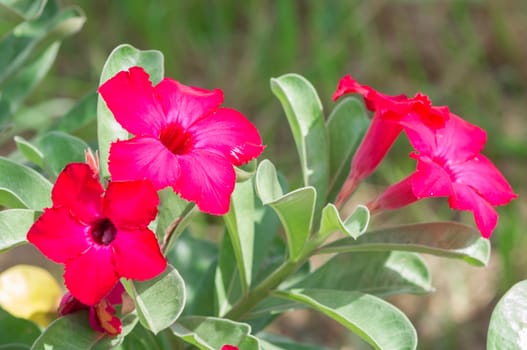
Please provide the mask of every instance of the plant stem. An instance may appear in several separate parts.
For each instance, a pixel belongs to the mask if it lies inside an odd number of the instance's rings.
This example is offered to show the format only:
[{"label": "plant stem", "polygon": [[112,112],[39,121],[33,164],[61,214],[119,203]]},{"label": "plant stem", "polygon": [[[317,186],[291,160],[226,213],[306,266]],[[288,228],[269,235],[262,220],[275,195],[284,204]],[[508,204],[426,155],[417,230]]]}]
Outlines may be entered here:
[{"label": "plant stem", "polygon": [[175,218],[165,231],[163,241],[160,248],[163,254],[166,255],[167,251],[169,247],[174,234],[179,226],[191,213],[195,206],[193,203],[189,203],[183,210],[179,216]]}]

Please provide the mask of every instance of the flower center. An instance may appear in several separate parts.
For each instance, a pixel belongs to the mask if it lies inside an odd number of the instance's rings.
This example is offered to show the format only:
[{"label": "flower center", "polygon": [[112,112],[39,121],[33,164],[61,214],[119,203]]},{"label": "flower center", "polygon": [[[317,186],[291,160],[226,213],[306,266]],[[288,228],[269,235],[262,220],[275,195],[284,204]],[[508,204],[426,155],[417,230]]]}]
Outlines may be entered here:
[{"label": "flower center", "polygon": [[93,238],[96,243],[103,245],[108,245],[115,239],[117,231],[113,223],[108,219],[104,219],[94,224],[91,234]]},{"label": "flower center", "polygon": [[191,134],[183,130],[178,124],[173,123],[168,125],[163,129],[161,131],[160,136],[160,140],[163,145],[175,155],[181,155],[185,154],[189,152],[192,146],[192,139]]}]

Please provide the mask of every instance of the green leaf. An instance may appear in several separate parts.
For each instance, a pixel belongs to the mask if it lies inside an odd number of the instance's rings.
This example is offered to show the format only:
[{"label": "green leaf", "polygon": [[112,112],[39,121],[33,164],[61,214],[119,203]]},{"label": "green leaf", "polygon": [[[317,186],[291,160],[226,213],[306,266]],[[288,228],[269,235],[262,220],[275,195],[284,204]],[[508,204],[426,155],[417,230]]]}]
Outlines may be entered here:
[{"label": "green leaf", "polygon": [[70,108],[74,104],[74,100],[69,98],[55,98],[30,106],[32,107],[21,107],[13,116],[13,130],[19,132],[30,130],[38,133],[50,127],[56,119],[63,115],[64,111]]},{"label": "green leaf", "polygon": [[[156,230],[156,234],[159,240],[162,241],[166,233],[166,231],[173,222],[179,217],[184,214],[185,210],[189,204],[189,202],[183,199],[170,188],[166,188],[158,192],[160,203],[158,207],[158,212]],[[173,235],[175,238],[181,234],[186,226],[188,219],[187,220],[179,223],[177,230]]]},{"label": "green leaf", "polygon": [[331,174],[328,192],[328,201],[332,202],[336,197],[346,178],[349,173],[350,169],[351,160],[370,123],[363,103],[354,97],[348,97],[340,99],[328,118],[327,125],[329,141],[329,174]]},{"label": "green leaf", "polygon": [[315,89],[304,77],[296,74],[287,74],[280,77],[271,79],[271,90],[280,101],[285,112],[297,147],[304,180],[304,186],[313,186],[320,195],[316,203],[316,214],[322,209],[328,187],[329,177],[329,150],[326,130],[321,102]]},{"label": "green leaf", "polygon": [[22,69],[31,63],[32,59],[41,55],[42,50],[46,49],[53,42],[58,41],[78,31],[83,25],[86,19],[80,9],[76,8],[68,8],[58,11],[55,1],[47,1],[41,16],[33,21],[22,23],[18,26],[0,42],[0,87],[4,88],[4,84]]},{"label": "green leaf", "polygon": [[279,335],[268,333],[259,333],[259,340],[263,350],[326,350],[326,348],[304,344],[298,343],[286,337]]},{"label": "green leaf", "polygon": [[478,266],[483,266],[487,264],[490,256],[490,244],[488,240],[482,238],[477,230],[465,225],[451,222],[436,222],[430,223],[404,225],[367,232],[356,240],[352,238],[345,238],[331,243],[319,249],[318,254],[342,252],[377,251],[389,251],[394,250],[418,252],[447,257],[463,259],[470,264]]},{"label": "green leaf", "polygon": [[61,317],[51,323],[37,339],[32,346],[31,350],[60,350],[64,349],[73,350],[83,350],[92,349],[97,343],[103,339],[105,333],[95,332],[89,325],[87,311],[81,311],[76,313]]},{"label": "green leaf", "polygon": [[289,259],[294,260],[299,257],[310,234],[314,215],[316,196],[316,190],[312,187],[307,187],[301,188],[284,195],[282,195],[282,190],[277,177],[276,170],[270,161],[264,160],[259,164],[256,176],[256,190],[263,204],[271,206],[275,211],[284,227],[288,244]]},{"label": "green leaf", "polygon": [[185,287],[184,282],[176,269],[169,264],[165,271],[160,275],[155,278],[143,282],[127,280],[121,280],[127,291],[134,300],[140,321],[143,326],[156,334],[168,327],[175,322],[181,313],[185,304]]},{"label": "green leaf", "polygon": [[41,211],[43,208],[51,206],[51,183],[38,173],[32,169],[21,165],[3,157],[0,157],[0,185],[0,205],[12,208],[26,208]]},{"label": "green leaf", "polygon": [[33,20],[41,14],[45,4],[46,4],[46,0],[0,0],[0,37],[9,31],[15,26],[21,22],[26,21]]},{"label": "green leaf", "polygon": [[[37,59],[23,67],[13,78],[2,86],[2,94],[0,94],[0,126],[3,130],[7,127],[11,127],[16,133],[25,130],[24,125],[30,125],[30,129],[34,121],[18,117],[23,123],[13,123],[12,119],[24,101],[32,91],[36,85],[40,82],[49,70],[55,60],[60,44],[55,42],[40,55]],[[2,59],[1,50],[0,52],[0,62]]]},{"label": "green leaf", "polygon": [[233,248],[234,255],[236,259],[237,267],[240,275],[240,279],[242,290],[246,291],[250,284],[252,279],[254,243],[255,241],[255,233],[254,220],[255,216],[254,193],[254,187],[252,179],[244,182],[237,183],[231,198],[231,204],[229,212],[223,217],[225,221],[226,226]]},{"label": "green leaf", "polygon": [[185,282],[186,294],[186,305],[183,311],[183,315],[202,315],[213,314],[214,310],[214,277],[218,256],[218,250],[217,245],[211,242],[193,237],[189,232],[184,232],[175,242],[174,246],[169,252],[167,256],[168,261],[174,266],[177,266],[179,272]]},{"label": "green leaf", "polygon": [[[9,348],[16,345],[21,345],[31,346],[34,340],[39,336],[41,332],[38,326],[32,322],[27,320],[15,317],[6,311],[0,308],[0,324],[2,325],[0,328],[0,349],[5,348]],[[2,224],[1,220],[0,224]]]},{"label": "green leaf", "polygon": [[[202,350],[219,350],[223,345],[228,344],[238,346],[240,350],[255,350],[259,349],[259,344],[250,334],[251,329],[249,325],[225,319],[210,317],[183,317],[175,324],[171,328],[174,334],[188,343],[193,345]],[[249,342],[246,338],[252,338]]]},{"label": "green leaf", "polygon": [[220,248],[220,253],[215,275],[215,292],[217,308],[216,314],[223,316],[232,306],[235,302],[241,298],[243,293],[242,288],[242,283],[240,279],[241,274],[237,271],[237,263],[231,238],[231,236],[225,231]]},{"label": "green leaf", "polygon": [[[126,70],[134,66],[142,66],[150,76],[151,83],[156,84],[162,80],[164,74],[163,69],[163,56],[161,52],[156,50],[141,51],[129,45],[125,44],[115,48],[109,56],[102,70],[100,81],[101,85],[120,71]],[[110,146],[111,142],[117,139],[125,140],[128,139],[128,132],[117,122],[101,97],[99,96],[97,108],[98,140],[100,156],[100,169],[102,177],[107,177],[109,174],[107,165]]]},{"label": "green leaf", "polygon": [[405,252],[357,252],[336,255],[315,271],[293,286],[293,288],[342,290],[347,291],[358,291],[383,297],[390,295],[408,293],[425,293],[433,291],[430,273],[426,264],[418,254]]},{"label": "green leaf", "polygon": [[395,349],[399,350],[408,349],[416,349],[417,343],[417,334],[407,317],[399,310],[392,305],[372,295],[355,292],[328,290],[301,289],[292,291],[282,291],[274,293],[278,296],[303,303],[335,320],[355,333],[375,348],[384,350]]},{"label": "green leaf", "polygon": [[323,239],[327,237],[332,233],[336,231],[346,234],[354,239],[356,239],[365,232],[368,226],[370,215],[368,208],[362,205],[358,205],[353,213],[343,222],[340,217],[338,210],[333,204],[329,203],[322,211],[322,216],[321,223],[318,235]]},{"label": "green leaf", "polygon": [[32,210],[24,209],[9,209],[0,211],[0,252],[27,242],[26,236],[30,228],[39,215],[38,213]]},{"label": "green leaf", "polygon": [[58,131],[52,131],[43,135],[38,142],[44,156],[44,166],[49,169],[53,178],[56,178],[66,165],[72,162],[85,162],[85,151],[89,149],[89,146],[82,140],[74,136]]},{"label": "green leaf", "polygon": [[527,329],[526,325],[527,313],[527,281],[521,281],[513,286],[501,299],[496,306],[492,314],[489,327],[487,341],[487,350],[518,350],[525,349],[527,344]]},{"label": "green leaf", "polygon": [[42,168],[43,166],[43,158],[44,156],[40,150],[34,145],[25,139],[19,136],[15,136],[14,140],[16,144],[17,148],[20,152],[25,158],[38,166]]},{"label": "green leaf", "polygon": [[[94,91],[85,96],[67,111],[57,123],[54,128],[56,130],[76,135],[76,136],[81,137],[85,134],[84,130],[96,125],[98,94]],[[87,133],[90,137],[91,137],[91,133]]]}]

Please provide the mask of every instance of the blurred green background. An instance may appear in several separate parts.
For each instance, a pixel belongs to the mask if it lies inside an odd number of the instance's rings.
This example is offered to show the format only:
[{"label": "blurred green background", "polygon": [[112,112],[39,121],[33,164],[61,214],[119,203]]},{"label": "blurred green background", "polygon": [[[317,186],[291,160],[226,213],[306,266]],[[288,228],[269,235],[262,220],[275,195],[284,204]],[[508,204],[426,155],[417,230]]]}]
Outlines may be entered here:
[{"label": "blurred green background", "polygon": [[[332,108],[331,96],[340,77],[348,73],[361,82],[389,94],[424,92],[437,105],[448,104],[453,112],[487,130],[489,139],[485,152],[505,174],[520,197],[506,208],[499,208],[500,222],[493,236],[493,255],[490,266],[484,269],[465,266],[461,263],[429,258],[437,292],[427,297],[403,297],[392,300],[409,314],[418,330],[421,349],[483,349],[490,315],[498,298],[513,284],[527,277],[527,241],[524,234],[526,210],[524,201],[527,151],[527,44],[527,2],[523,0],[466,1],[402,0],[267,1],[263,0],[230,1],[62,0],[61,5],[77,5],[85,11],[88,20],[80,33],[64,41],[55,66],[35,92],[30,102],[36,103],[54,97],[80,98],[95,89],[105,58],[117,44],[129,43],[141,49],[158,49],[165,55],[166,75],[190,85],[224,89],[226,106],[240,110],[260,128],[267,147],[264,157],[271,158],[293,183],[298,175],[298,162],[284,114],[269,88],[269,79],[291,71],[304,75],[318,90],[327,114]],[[315,342],[332,348],[358,349],[362,346],[335,323],[310,312],[296,312],[282,317],[272,329],[306,342]],[[373,194],[412,171],[413,162],[408,158],[409,146],[401,139],[391,153],[389,158],[363,189],[364,195]],[[426,221],[456,218],[473,224],[470,216],[453,217],[444,200],[417,204],[403,211],[405,218],[393,214],[380,217],[375,221]]]}]

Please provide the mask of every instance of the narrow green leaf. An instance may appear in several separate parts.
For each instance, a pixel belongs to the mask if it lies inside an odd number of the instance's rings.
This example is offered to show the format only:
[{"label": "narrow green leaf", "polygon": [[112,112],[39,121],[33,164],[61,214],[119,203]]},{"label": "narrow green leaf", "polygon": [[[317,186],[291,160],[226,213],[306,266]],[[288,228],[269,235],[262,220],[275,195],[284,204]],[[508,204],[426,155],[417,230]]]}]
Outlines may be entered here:
[{"label": "narrow green leaf", "polygon": [[84,130],[89,128],[91,125],[95,126],[97,117],[97,105],[98,97],[97,93],[94,91],[86,95],[77,103],[68,109],[68,110],[57,123],[54,128],[56,130],[72,134],[81,137],[84,135]]},{"label": "narrow green leaf", "polygon": [[305,186],[313,186],[320,195],[316,203],[316,214],[322,209],[328,187],[329,177],[329,151],[326,128],[324,122],[323,108],[317,93],[313,86],[302,76],[295,74],[287,74],[280,77],[271,79],[271,90],[280,101],[285,112],[297,147]]},{"label": "narrow green leaf", "polygon": [[189,232],[184,232],[176,241],[174,246],[169,252],[167,256],[168,261],[174,266],[177,266],[178,270],[185,282],[186,294],[186,305],[183,311],[183,315],[202,315],[213,314],[214,310],[214,275],[218,258],[218,250],[217,245],[211,242],[193,237]]},{"label": "narrow green leaf", "polygon": [[31,346],[34,340],[39,336],[41,332],[38,326],[32,322],[27,320],[15,317],[6,311],[0,308],[0,324],[2,325],[0,328],[0,349],[5,348],[10,348],[10,346],[21,345]]},{"label": "narrow green leaf", "polygon": [[259,340],[263,350],[327,350],[327,348],[316,346],[298,343],[286,337],[279,335],[268,333],[261,332],[263,333],[259,333]]},{"label": "narrow green leaf", "polygon": [[160,203],[158,207],[158,212],[156,230],[156,234],[159,240],[162,241],[166,232],[166,231],[173,222],[184,213],[186,207],[190,203],[183,199],[170,188],[166,188],[158,192]]},{"label": "narrow green leaf", "polygon": [[[225,319],[210,317],[183,317],[175,324],[171,328],[174,334],[188,343],[193,345],[202,350],[219,350],[223,345],[228,344],[238,346],[240,350],[255,350],[259,349],[259,344],[250,334],[251,329],[249,325]],[[251,341],[245,340],[252,337]]]},{"label": "narrow green leaf", "polygon": [[[127,44],[116,47],[110,54],[102,70],[100,81],[101,85],[120,71],[129,69],[134,66],[142,66],[148,74],[153,84],[156,84],[163,79],[163,56],[160,51],[154,50],[141,51]],[[107,177],[109,174],[107,165],[110,146],[111,142],[119,139],[124,140],[128,139],[128,133],[116,120],[100,96],[99,95],[97,109],[98,140],[100,156],[100,169],[102,177]]]},{"label": "narrow green leaf", "polygon": [[368,208],[362,205],[358,205],[354,212],[343,222],[337,209],[333,204],[328,203],[322,212],[322,216],[321,223],[318,235],[322,238],[329,236],[332,232],[339,231],[355,239],[356,239],[365,232],[368,226],[370,215]]},{"label": "narrow green leaf", "polygon": [[18,24],[24,21],[33,20],[41,14],[45,4],[46,4],[46,0],[0,0],[0,37],[9,31]]},{"label": "narrow green leaf", "polygon": [[346,178],[349,173],[350,169],[351,160],[370,123],[363,103],[354,97],[347,97],[340,100],[335,107],[328,118],[327,125],[329,141],[329,173],[331,174],[328,192],[328,201],[332,202],[336,197]]},{"label": "narrow green leaf", "polygon": [[38,173],[32,169],[14,162],[1,156],[0,159],[0,187],[0,205],[12,208],[26,208],[41,211],[43,208],[51,206],[51,183]]},{"label": "narrow green leaf", "polygon": [[406,316],[399,310],[392,305],[374,296],[357,292],[327,290],[301,289],[292,291],[282,291],[274,293],[278,296],[303,303],[335,320],[358,335],[376,349],[389,350],[417,349],[417,335],[414,328]]},{"label": "narrow green leaf", "polygon": [[521,281],[513,286],[501,299],[496,306],[492,314],[489,327],[487,341],[487,350],[518,350],[525,349],[527,345],[527,328],[526,324],[527,314],[527,281]]},{"label": "narrow green leaf", "polygon": [[29,130],[37,132],[37,133],[47,129],[52,125],[55,120],[63,115],[64,111],[72,107],[74,103],[74,100],[69,98],[52,98],[31,106],[29,107],[21,107],[13,116],[13,130],[20,132]]},{"label": "narrow green leaf", "polygon": [[447,257],[463,259],[470,264],[478,266],[487,265],[490,255],[490,244],[488,240],[482,238],[477,230],[465,225],[451,222],[429,223],[406,225],[370,231],[355,240],[351,238],[345,238],[331,243],[319,249],[318,254],[342,252],[377,251],[389,251],[394,250],[418,252]]},{"label": "narrow green leaf", "polygon": [[284,195],[282,195],[282,190],[278,180],[274,166],[270,161],[264,160],[259,164],[256,176],[256,190],[263,204],[271,206],[275,211],[279,218],[285,230],[288,246],[289,257],[293,260],[299,257],[310,234],[314,216],[316,196],[316,190],[312,187],[307,187],[301,188]]},{"label": "narrow green leaf", "polygon": [[45,49],[52,43],[60,40],[78,31],[83,25],[86,19],[80,9],[76,8],[69,8],[59,11],[55,1],[47,1],[41,16],[33,21],[22,23],[19,25],[0,42],[0,85],[3,89],[4,84],[28,64],[35,57],[39,57],[41,51]]},{"label": "narrow green leaf", "polygon": [[36,165],[42,168],[43,166],[43,158],[44,156],[40,150],[34,145],[22,137],[18,136],[15,136],[14,140],[16,144],[17,148],[24,157]]},{"label": "narrow green leaf", "polygon": [[225,231],[220,248],[220,252],[215,277],[215,298],[217,306],[217,310],[216,314],[223,316],[232,306],[236,301],[240,299],[243,293],[242,286],[240,279],[241,274],[237,270],[238,265],[235,256],[233,244],[231,240],[231,236]]},{"label": "narrow green leaf", "polygon": [[351,291],[358,291],[383,297],[390,295],[408,293],[425,293],[433,291],[430,273],[426,264],[418,254],[405,252],[357,252],[336,255],[319,268],[292,287],[308,289],[312,288]]},{"label": "narrow green leaf", "polygon": [[121,280],[127,291],[134,300],[140,321],[143,326],[156,334],[168,327],[175,322],[181,313],[185,304],[185,287],[184,282],[176,269],[169,264],[166,270],[160,275],[155,278],[143,282],[127,280]]},{"label": "narrow green leaf", "polygon": [[60,43],[54,43],[41,54],[37,59],[23,67],[12,79],[1,86],[2,94],[0,94],[0,127],[3,129],[10,126],[17,132],[24,131],[24,125],[31,125],[35,121],[21,118],[22,123],[16,123],[12,122],[14,115],[19,109],[22,104],[35,87],[43,78],[47,73],[54,62],[60,46]]},{"label": "narrow green leaf", "polygon": [[58,131],[52,131],[43,135],[38,142],[44,156],[44,164],[46,168],[50,170],[52,177],[56,178],[66,165],[72,162],[85,162],[85,151],[89,149],[89,146],[82,140],[74,136]]},{"label": "narrow green leaf", "polygon": [[254,199],[254,187],[252,179],[244,182],[237,183],[234,191],[231,197],[231,202],[230,211],[223,217],[229,234],[237,264],[242,288],[243,292],[247,290],[252,280],[253,258],[255,235],[254,219],[255,214]]},{"label": "narrow green leaf", "polygon": [[0,252],[27,242],[26,236],[29,229],[38,217],[40,213],[27,209],[8,209],[6,210],[0,211]]}]

